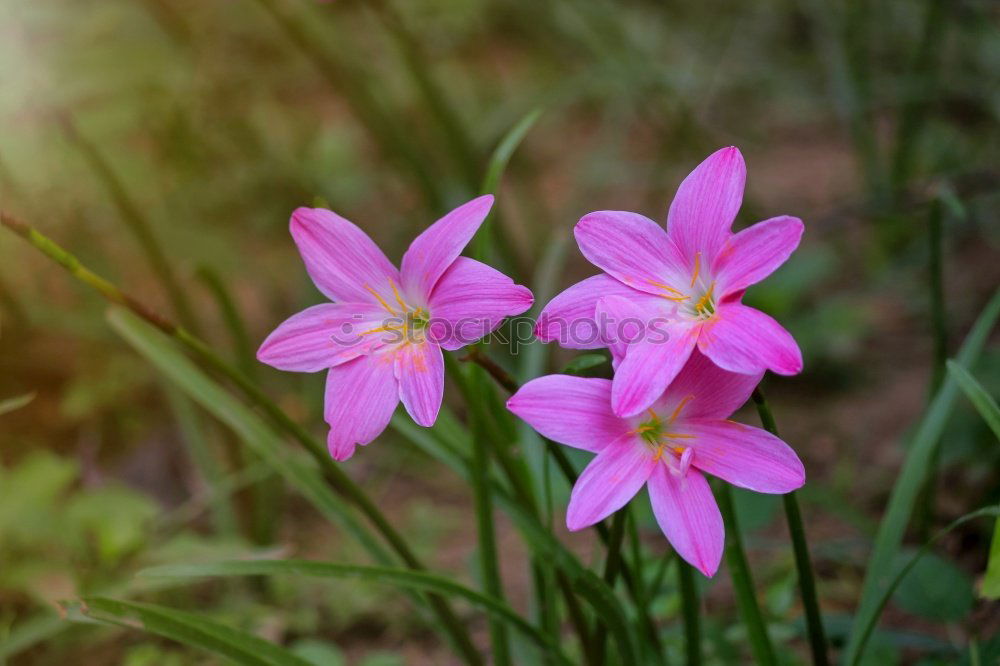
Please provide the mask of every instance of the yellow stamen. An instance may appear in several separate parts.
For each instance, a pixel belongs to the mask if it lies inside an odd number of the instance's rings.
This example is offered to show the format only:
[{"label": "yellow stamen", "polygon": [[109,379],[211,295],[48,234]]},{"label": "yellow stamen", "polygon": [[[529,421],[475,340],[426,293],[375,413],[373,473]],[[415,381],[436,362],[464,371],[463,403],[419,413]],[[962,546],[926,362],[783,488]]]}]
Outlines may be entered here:
[{"label": "yellow stamen", "polygon": [[690,286],[693,288],[699,274],[700,268],[700,256],[701,254],[700,251],[696,253],[693,274],[691,280]]},{"label": "yellow stamen", "polygon": [[404,301],[402,300],[400,295],[393,281],[390,279],[388,280],[396,300],[403,312],[406,312],[408,308]]},{"label": "yellow stamen", "polygon": [[664,450],[664,444],[660,443],[655,454],[653,458],[654,462],[658,462],[661,458],[663,454]]},{"label": "yellow stamen", "polygon": [[685,452],[686,448],[681,446],[677,446],[673,448],[673,450],[676,454],[681,455]]},{"label": "yellow stamen", "polygon": [[695,307],[696,312],[705,313],[713,297],[713,294],[715,282],[713,281],[703,296],[696,302]]},{"label": "yellow stamen", "polygon": [[677,417],[683,408],[694,396],[689,394],[679,403],[669,418],[667,423],[672,423]]},{"label": "yellow stamen", "polygon": [[694,439],[696,436],[692,434],[682,433],[668,433],[663,433],[663,437],[670,439]]},{"label": "yellow stamen", "polygon": [[[394,310],[389,305],[376,291],[366,284],[362,286],[372,294],[375,298],[381,305],[385,309],[391,314],[398,317],[398,313]],[[395,287],[393,287],[393,288],[395,292]],[[405,310],[405,306],[403,309]]]},{"label": "yellow stamen", "polygon": [[400,331],[404,330],[404,327],[400,325],[393,325],[389,326],[384,326],[375,328],[362,332],[358,335],[366,335],[381,332],[389,332]]}]

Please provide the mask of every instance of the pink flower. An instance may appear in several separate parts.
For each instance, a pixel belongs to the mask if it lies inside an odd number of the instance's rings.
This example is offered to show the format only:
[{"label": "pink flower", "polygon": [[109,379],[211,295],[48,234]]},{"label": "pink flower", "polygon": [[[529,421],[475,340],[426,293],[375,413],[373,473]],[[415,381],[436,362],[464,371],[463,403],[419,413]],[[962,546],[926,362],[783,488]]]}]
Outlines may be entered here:
[{"label": "pink flower", "polygon": [[664,393],[640,416],[621,418],[612,411],[612,381],[559,375],[546,376],[528,382],[506,403],[508,408],[546,437],[566,445],[597,453],[575,483],[567,512],[567,527],[574,531],[593,525],[624,506],[646,483],[656,520],[678,554],[709,577],[717,571],[725,541],[722,518],[703,471],[735,485],[761,493],[784,494],[802,486],[805,478],[803,465],[789,445],[766,431],[727,420],[747,399],[763,374],[732,373],[719,368],[696,350]]},{"label": "pink flower", "polygon": [[289,318],[270,334],[258,350],[258,360],[285,371],[312,372],[328,369],[325,399],[325,419],[330,426],[328,449],[335,460],[347,460],[358,445],[368,444],[384,430],[400,400],[415,422],[425,427],[434,424],[443,398],[444,368],[442,350],[456,350],[486,335],[508,316],[525,312],[533,302],[531,291],[479,261],[459,256],[490,211],[494,198],[487,194],[460,206],[429,227],[411,243],[398,270],[363,231],[344,218],[324,209],[298,208],[291,217],[290,229],[313,283],[333,302],[313,306]]},{"label": "pink flower", "polygon": [[[747,287],[767,277],[788,258],[798,245],[804,227],[798,218],[783,216],[770,218],[733,235],[730,229],[741,203],[746,175],[744,159],[736,147],[728,147],[713,153],[684,179],[670,207],[666,232],[659,224],[635,212],[597,211],[582,218],[575,227],[575,237],[584,256],[605,272],[574,285],[555,297],[540,314],[535,333],[543,342],[557,339],[562,346],[582,349],[611,346],[617,360],[612,397],[615,412],[623,417],[639,414],[661,395],[696,347],[723,369],[751,375],[767,369],[788,376],[802,371],[801,352],[791,335],[771,317],[740,302]],[[623,345],[620,337],[609,340],[606,323],[633,319],[642,323],[648,333],[632,337]]]}]

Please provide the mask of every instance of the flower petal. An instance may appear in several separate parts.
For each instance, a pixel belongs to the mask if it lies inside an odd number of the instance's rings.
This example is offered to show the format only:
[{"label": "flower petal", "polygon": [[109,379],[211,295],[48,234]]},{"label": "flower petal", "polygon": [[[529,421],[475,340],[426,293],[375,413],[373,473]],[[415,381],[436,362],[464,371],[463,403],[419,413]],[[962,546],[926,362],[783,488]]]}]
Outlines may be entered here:
[{"label": "flower petal", "polygon": [[506,317],[523,313],[531,307],[533,300],[532,292],[525,287],[514,283],[510,278],[486,264],[464,257],[458,257],[437,283],[428,303],[432,319],[430,331],[433,340],[448,350],[455,350],[478,340],[498,326]]},{"label": "flower petal", "polygon": [[262,343],[257,353],[257,360],[281,370],[297,372],[314,372],[338,365],[366,353],[380,342],[373,337],[361,335],[364,331],[378,326],[387,313],[379,307],[363,303],[325,303],[308,308],[292,316],[277,327]]},{"label": "flower petal", "polygon": [[642,488],[656,464],[651,451],[634,435],[626,434],[607,445],[590,463],[583,471],[573,487],[567,512],[567,528],[574,531],[593,525],[624,506]]},{"label": "flower petal", "polygon": [[614,415],[611,409],[611,381],[606,379],[574,377],[566,375],[549,375],[532,380],[523,385],[507,402],[507,408],[530,425],[543,436],[565,445],[593,452],[599,451],[631,428],[628,423]]},{"label": "flower petal", "polygon": [[675,285],[686,281],[682,276],[688,271],[664,229],[655,222],[639,214],[619,211],[597,211],[589,214],[580,219],[574,229],[574,234],[581,251],[590,262],[625,284],[638,290],[653,294],[663,294],[662,285]]},{"label": "flower petal", "polygon": [[615,368],[624,358],[627,350],[631,344],[640,342],[648,336],[658,336],[663,339],[663,331],[677,320],[675,303],[656,297],[646,300],[651,302],[640,302],[639,299],[610,295],[601,298],[597,304],[595,315],[604,340],[612,354]]},{"label": "flower petal", "polygon": [[711,419],[685,419],[677,425],[685,432],[696,436],[688,442],[694,452],[692,462],[695,467],[737,486],[762,493],[784,494],[801,487],[805,480],[805,471],[802,463],[794,451],[781,439],[762,429],[730,421]]},{"label": "flower petal", "polygon": [[596,319],[596,306],[599,299],[606,296],[620,296],[633,301],[640,307],[654,307],[665,300],[631,288],[609,275],[601,274],[586,279],[566,289],[550,301],[539,315],[535,328],[535,335],[543,342],[557,341],[561,347],[576,349],[593,349],[607,346],[601,336]]},{"label": "flower petal", "polygon": [[715,256],[730,233],[730,229],[742,202],[746,176],[746,166],[740,151],[735,147],[728,147],[716,151],[695,168],[682,182],[670,206],[668,214],[667,232],[682,255],[692,262],[697,252],[702,252],[702,261],[706,261]]},{"label": "flower petal", "polygon": [[720,563],[724,544],[724,529],[722,517],[706,479],[696,470],[690,469],[682,477],[674,476],[665,464],[658,464],[649,478],[649,494],[654,514],[661,529],[675,550],[681,557],[708,577],[715,575]]},{"label": "flower petal", "polygon": [[642,339],[629,345],[624,358],[618,366],[613,379],[612,404],[615,413],[623,417],[634,416],[651,406],[662,394],[683,366],[694,348],[698,333],[698,326],[673,325],[649,331]]},{"label": "flower petal", "polygon": [[779,323],[764,313],[739,303],[723,303],[718,306],[715,318],[702,326],[698,342],[699,349],[715,363],[726,370],[751,374],[767,369],[782,375],[794,375],[802,370],[802,355],[794,339]]},{"label": "flower petal", "polygon": [[797,217],[781,216],[760,222],[739,232],[730,238],[713,261],[712,272],[716,277],[720,295],[725,296],[743,289],[764,279],[785,262],[798,245],[804,230],[803,223]]},{"label": "flower petal", "polygon": [[400,284],[399,273],[375,243],[355,224],[326,209],[297,208],[293,213],[290,223],[290,231],[314,283],[321,292],[333,301],[346,302],[378,303],[371,290],[390,303],[393,298],[390,281]]},{"label": "flower petal", "polygon": [[492,207],[494,199],[492,195],[482,195],[454,209],[438,220],[414,239],[402,259],[401,270],[404,289],[410,297],[419,300],[428,298],[437,282],[473,237]]},{"label": "flower petal", "polygon": [[404,344],[396,353],[395,366],[395,375],[399,382],[399,396],[409,414],[417,424],[428,427],[434,424],[442,403],[444,387],[444,362],[441,348],[432,342]]},{"label": "flower petal", "polygon": [[330,369],[327,376],[325,400],[325,420],[329,424],[328,447],[333,458],[342,461],[351,457],[357,445],[365,445],[376,437],[386,428],[399,400],[397,383],[393,373],[392,353],[363,356]]},{"label": "flower petal", "polygon": [[747,401],[762,377],[763,371],[747,374],[727,371],[719,367],[697,349],[695,349],[684,366],[667,389],[656,408],[658,412],[673,413],[683,402],[678,418],[709,418],[726,419]]}]

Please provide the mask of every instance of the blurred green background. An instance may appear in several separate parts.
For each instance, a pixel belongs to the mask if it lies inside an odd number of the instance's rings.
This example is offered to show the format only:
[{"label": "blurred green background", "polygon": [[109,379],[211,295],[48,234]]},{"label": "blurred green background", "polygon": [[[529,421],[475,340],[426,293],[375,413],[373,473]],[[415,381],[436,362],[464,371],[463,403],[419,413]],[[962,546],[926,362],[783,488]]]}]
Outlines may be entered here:
[{"label": "blurred green background", "polygon": [[[804,347],[806,372],[765,383],[784,436],[807,463],[804,506],[830,637],[842,640],[856,602],[875,527],[903,455],[905,437],[925,407],[942,353],[952,354],[1000,279],[1000,79],[1000,14],[988,0],[767,0],[755,3],[582,0],[45,0],[0,0],[0,207],[33,224],[148,305],[183,322],[253,374],[295,419],[322,435],[322,376],[285,375],[255,363],[257,343],[283,318],[322,299],[305,274],[286,228],[293,208],[321,202],[362,226],[396,261],[416,232],[478,190],[489,155],[506,131],[536,108],[542,111],[505,173],[490,250],[492,262],[535,291],[538,306],[563,287],[595,272],[574,247],[570,228],[581,215],[596,209],[636,210],[661,221],[678,182],[720,145],[739,145],[749,165],[748,190],[738,226],[782,213],[806,222],[804,245],[786,266],[746,298],[784,322]],[[320,585],[290,580],[158,589],[131,573],[151,564],[264,553],[364,562],[363,552],[281,485],[228,431],[172,389],[106,325],[103,302],[10,233],[0,236],[0,400],[29,396],[0,408],[0,659],[10,664],[186,664],[215,662],[163,640],[60,621],[54,604],[85,593],[106,592],[197,609],[293,646],[318,664],[449,664],[450,655],[399,593],[355,581]],[[976,599],[976,580],[985,566],[990,525],[975,522],[948,536],[896,595],[869,653],[870,664],[961,662],[973,644],[981,664],[1000,661],[998,604]],[[475,533],[466,484],[389,430],[345,466],[436,568],[474,580]],[[944,434],[937,472],[911,533],[914,542],[963,513],[1000,499],[1000,447],[963,397]],[[787,534],[773,498],[746,496],[739,505],[772,632],[788,664],[806,657]],[[746,649],[726,575],[705,583],[707,653],[714,662],[736,662]],[[538,345],[497,359],[522,377],[563,368],[571,354]],[[509,599],[524,609],[530,581],[516,539],[501,539]],[[942,229],[943,316],[934,318],[930,264],[934,222]],[[676,590],[667,585],[654,610],[679,651]],[[993,344],[972,373],[995,395],[1000,384],[1000,353]],[[648,517],[642,546],[656,559],[669,548]],[[594,547],[588,535],[560,535],[584,555]],[[561,525],[566,489],[559,486],[555,515]]]}]

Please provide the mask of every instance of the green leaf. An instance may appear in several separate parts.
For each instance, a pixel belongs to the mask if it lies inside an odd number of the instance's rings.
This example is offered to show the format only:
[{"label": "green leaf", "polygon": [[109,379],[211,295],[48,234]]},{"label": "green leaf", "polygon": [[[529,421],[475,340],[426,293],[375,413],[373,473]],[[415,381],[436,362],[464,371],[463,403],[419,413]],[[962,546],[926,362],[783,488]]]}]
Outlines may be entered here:
[{"label": "green leaf", "polygon": [[141,319],[124,309],[113,306],[106,315],[113,329],[187,395],[227,426],[271,468],[279,474],[325,517],[352,533],[378,562],[387,563],[392,560],[385,550],[326,484],[317,470],[285,447],[282,438],[251,410],[205,374],[173,344],[169,338]]},{"label": "green leaf", "polygon": [[988,562],[984,578],[980,590],[980,595],[987,599],[993,600],[1000,599],[1000,518],[994,526],[994,531],[991,543]]},{"label": "green leaf", "polygon": [[944,536],[956,528],[970,521],[981,517],[1000,516],[1000,507],[986,507],[960,517],[938,533],[918,550],[905,565],[898,569],[894,576],[888,582],[884,589],[871,599],[873,610],[867,614],[864,623],[860,623],[857,615],[852,626],[852,636],[856,632],[858,637],[856,647],[850,660],[844,659],[842,663],[852,666],[862,663],[865,647],[874,630],[882,611],[900,584],[925,554],[929,552],[933,545]]},{"label": "green leaf", "polygon": [[523,139],[540,117],[542,112],[542,108],[536,108],[527,113],[506,133],[497,146],[490,158],[481,189],[482,193],[495,193],[499,185],[500,180],[512,155]]},{"label": "green leaf", "polygon": [[378,567],[299,560],[242,560],[190,565],[171,565],[151,568],[139,572],[140,576],[195,578],[212,577],[270,575],[300,575],[325,578],[354,578],[392,584],[400,587],[462,598],[496,618],[505,622],[541,647],[545,648],[564,662],[568,663],[555,643],[500,600],[462,585],[450,579],[433,573],[396,568]]},{"label": "green leaf", "polygon": [[585,374],[585,371],[607,364],[609,360],[606,354],[598,353],[585,353],[574,358],[569,363],[565,365],[561,372],[564,374],[575,375],[580,375]]},{"label": "green leaf", "polygon": [[947,363],[948,374],[955,380],[996,436],[1000,441],[1000,408],[986,390],[968,371],[950,359]]},{"label": "green leaf", "polygon": [[310,662],[273,643],[241,630],[218,623],[202,615],[189,613],[150,604],[121,601],[97,597],[84,599],[67,607],[69,619],[82,622],[94,621],[105,624],[135,628],[231,659],[238,663],[250,666],[313,666]]},{"label": "green leaf", "polygon": [[25,406],[34,400],[36,394],[33,392],[17,396],[0,401],[0,415],[12,412]]},{"label": "green leaf", "polygon": [[[890,584],[896,558],[916,499],[928,471],[929,464],[952,409],[958,390],[955,380],[949,376],[939,389],[919,425],[906,454],[902,469],[893,488],[886,512],[880,524],[873,551],[869,561],[861,598],[843,658],[845,664],[859,663],[863,648],[862,636],[866,627],[874,626],[884,604],[880,603]],[[956,360],[958,365],[968,367],[977,359],[1000,313],[1000,290],[997,290],[968,335]]]},{"label": "green leaf", "polygon": [[[935,554],[931,553],[920,558],[900,584],[893,597],[894,603],[907,612],[941,622],[952,622],[960,620],[970,611],[975,600],[972,581],[966,573],[949,561]],[[913,551],[903,551],[899,559],[903,567],[913,557]]]}]

